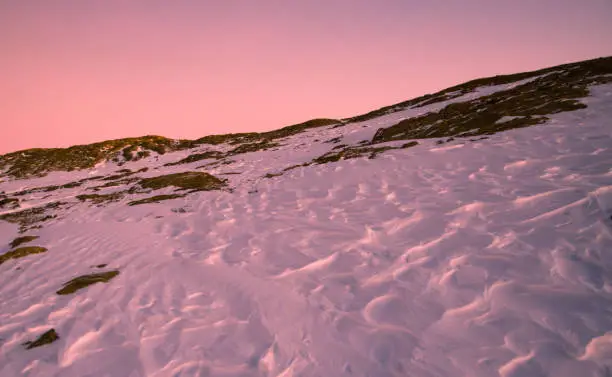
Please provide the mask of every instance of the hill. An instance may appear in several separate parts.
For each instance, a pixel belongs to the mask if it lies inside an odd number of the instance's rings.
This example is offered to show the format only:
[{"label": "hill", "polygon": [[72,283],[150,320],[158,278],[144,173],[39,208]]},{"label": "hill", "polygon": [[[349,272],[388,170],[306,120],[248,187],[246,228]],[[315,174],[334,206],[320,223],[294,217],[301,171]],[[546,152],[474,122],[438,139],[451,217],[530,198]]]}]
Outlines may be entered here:
[{"label": "hill", "polygon": [[59,149],[33,149],[0,155],[0,376],[469,376],[612,376],[612,196],[612,56],[517,74],[479,79],[348,119],[317,119],[269,132],[204,136],[196,140],[174,140],[157,136],[122,139]]}]

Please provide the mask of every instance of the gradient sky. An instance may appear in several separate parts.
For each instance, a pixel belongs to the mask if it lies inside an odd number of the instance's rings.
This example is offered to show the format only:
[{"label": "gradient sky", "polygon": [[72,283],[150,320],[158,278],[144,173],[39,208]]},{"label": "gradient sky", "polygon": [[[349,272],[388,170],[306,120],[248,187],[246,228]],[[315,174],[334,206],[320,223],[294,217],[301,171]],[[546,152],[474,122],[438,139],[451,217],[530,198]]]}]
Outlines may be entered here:
[{"label": "gradient sky", "polygon": [[478,77],[517,72],[603,56],[612,55],[612,0],[459,1],[417,0],[243,0],[0,0],[0,153],[35,147],[61,147],[123,137],[156,134],[176,138],[197,138],[208,134],[268,130],[318,117],[349,117]]}]

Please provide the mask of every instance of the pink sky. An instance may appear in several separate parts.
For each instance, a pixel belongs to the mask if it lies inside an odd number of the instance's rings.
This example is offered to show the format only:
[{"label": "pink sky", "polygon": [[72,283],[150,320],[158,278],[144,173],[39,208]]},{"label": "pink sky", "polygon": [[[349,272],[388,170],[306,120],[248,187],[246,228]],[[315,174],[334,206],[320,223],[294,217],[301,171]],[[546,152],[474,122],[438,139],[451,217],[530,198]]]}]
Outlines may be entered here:
[{"label": "pink sky", "polygon": [[612,0],[569,1],[563,0],[514,1],[306,0],[302,1],[110,0],[0,0],[0,124],[2,128],[0,153],[35,147],[61,147],[123,137],[156,134],[176,138],[197,138],[208,134],[268,130],[318,117],[346,118],[478,77],[517,72],[612,54]]}]

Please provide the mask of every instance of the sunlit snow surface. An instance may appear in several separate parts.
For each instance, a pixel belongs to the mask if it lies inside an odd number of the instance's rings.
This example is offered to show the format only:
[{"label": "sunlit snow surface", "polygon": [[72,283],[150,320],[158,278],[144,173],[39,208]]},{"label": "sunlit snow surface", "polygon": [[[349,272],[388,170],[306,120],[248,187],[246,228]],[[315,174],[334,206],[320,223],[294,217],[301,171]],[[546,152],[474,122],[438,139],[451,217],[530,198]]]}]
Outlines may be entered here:
[{"label": "sunlit snow surface", "polygon": [[[311,143],[322,131],[314,130],[293,137],[280,150],[251,153],[210,173],[241,172],[227,177],[236,191],[200,193],[162,203],[129,207],[123,202],[100,207],[77,205],[68,215],[33,233],[42,237],[35,244],[47,247],[49,252],[0,265],[0,377],[27,376],[88,377],[236,376],[329,377],[448,376],[561,377],[612,376],[612,85],[593,87],[585,110],[555,115],[544,125],[504,132],[478,141],[459,140],[441,145],[426,139],[417,147],[387,152],[372,160],[356,159],[294,169],[270,180],[259,177],[326,153],[332,145]],[[370,138],[378,127],[429,109],[413,109],[365,122],[325,131],[325,137],[342,136],[351,143]],[[116,279],[62,297],[54,294],[69,278],[92,272],[97,263],[122,271]],[[21,344],[54,327],[61,338],[52,344],[26,351]],[[8,242],[18,236],[16,226],[1,222],[0,227],[0,252],[8,251]],[[46,184],[73,175],[79,179],[88,173],[55,173],[37,181]],[[149,175],[188,170],[189,165],[159,168]],[[0,187],[8,192],[24,184],[17,180]],[[162,157],[168,162],[181,158],[181,152]]]}]

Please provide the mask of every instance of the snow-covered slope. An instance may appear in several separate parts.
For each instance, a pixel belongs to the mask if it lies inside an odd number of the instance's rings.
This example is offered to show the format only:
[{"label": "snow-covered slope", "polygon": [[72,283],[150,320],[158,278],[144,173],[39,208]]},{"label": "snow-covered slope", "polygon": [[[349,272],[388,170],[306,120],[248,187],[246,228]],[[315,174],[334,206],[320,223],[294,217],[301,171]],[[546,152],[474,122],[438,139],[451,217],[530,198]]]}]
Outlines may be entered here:
[{"label": "snow-covered slope", "polygon": [[361,117],[323,123],[278,135],[233,137],[221,143],[171,143],[167,153],[146,152],[145,146],[129,147],[139,158],[103,155],[88,168],[66,172],[45,164],[32,175],[28,165],[10,170],[31,152],[3,157],[4,179],[0,187],[0,269],[0,376],[114,377],[211,376],[374,376],[505,376],[612,376],[612,60],[608,57],[593,70],[580,64],[481,82],[398,105]]}]

